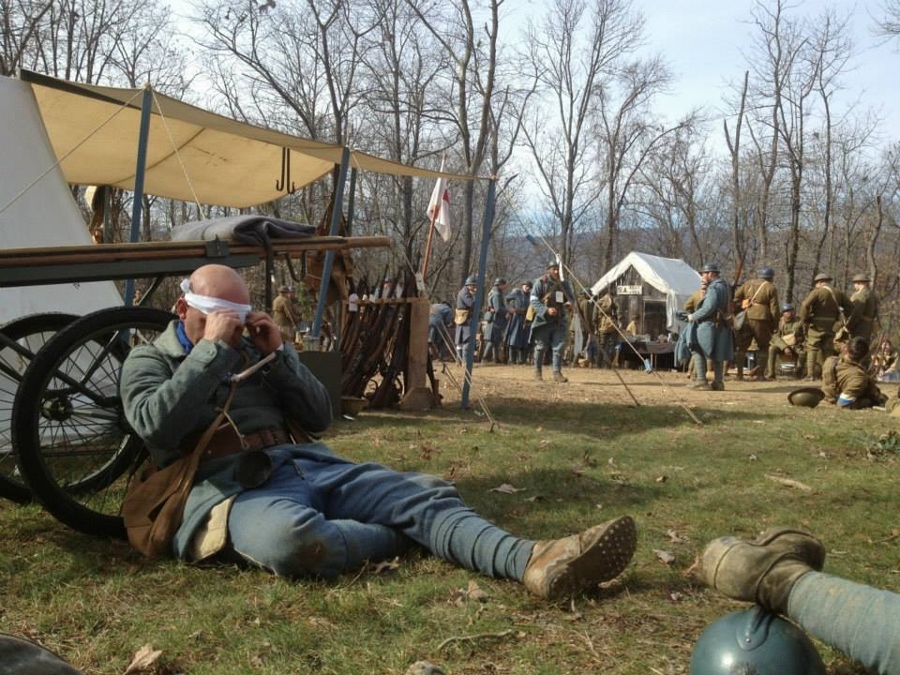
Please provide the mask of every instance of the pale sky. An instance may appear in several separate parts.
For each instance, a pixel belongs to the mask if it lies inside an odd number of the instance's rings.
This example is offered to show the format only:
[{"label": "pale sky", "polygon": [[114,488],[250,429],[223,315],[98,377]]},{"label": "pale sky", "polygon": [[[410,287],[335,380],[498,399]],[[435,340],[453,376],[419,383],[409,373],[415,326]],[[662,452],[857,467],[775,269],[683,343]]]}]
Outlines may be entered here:
[{"label": "pale sky", "polygon": [[[665,107],[673,117],[683,113],[693,106],[703,106],[714,112],[720,109],[727,82],[741,83],[753,39],[752,10],[757,4],[751,0],[634,0],[634,8],[645,14],[648,48],[662,55],[668,63],[675,79]],[[840,16],[850,12],[857,55],[853,60],[854,68],[844,78],[846,89],[844,106],[859,98],[861,107],[875,110],[883,120],[884,140],[900,140],[900,89],[896,81],[900,66],[900,41],[887,42],[873,34],[874,18],[881,15],[881,3],[876,0],[847,1],[796,0],[790,14],[818,15],[827,7],[835,8]]]}]

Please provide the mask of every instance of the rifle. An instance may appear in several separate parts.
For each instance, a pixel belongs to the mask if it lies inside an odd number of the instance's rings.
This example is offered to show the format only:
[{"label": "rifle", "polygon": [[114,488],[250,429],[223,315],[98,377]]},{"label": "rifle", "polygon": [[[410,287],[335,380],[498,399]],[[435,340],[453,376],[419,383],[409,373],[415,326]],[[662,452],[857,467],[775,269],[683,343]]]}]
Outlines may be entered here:
[{"label": "rifle", "polygon": [[735,312],[734,301],[734,297],[736,290],[739,285],[739,280],[743,271],[745,255],[743,255],[739,261],[735,272],[735,276],[732,284],[731,285],[731,291],[728,306],[728,316],[733,317]]}]

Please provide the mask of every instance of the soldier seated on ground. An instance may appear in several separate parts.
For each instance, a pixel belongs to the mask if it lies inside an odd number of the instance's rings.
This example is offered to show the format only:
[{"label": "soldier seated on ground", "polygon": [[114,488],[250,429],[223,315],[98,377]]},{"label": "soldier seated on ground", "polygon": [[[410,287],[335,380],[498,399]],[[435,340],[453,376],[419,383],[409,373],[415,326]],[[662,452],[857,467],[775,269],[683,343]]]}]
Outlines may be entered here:
[{"label": "soldier seated on ground", "polygon": [[826,401],[847,409],[858,409],[884,406],[888,398],[878,387],[873,376],[861,365],[868,353],[868,343],[863,337],[853,337],[842,346],[840,355],[828,357],[823,366],[823,389]]}]

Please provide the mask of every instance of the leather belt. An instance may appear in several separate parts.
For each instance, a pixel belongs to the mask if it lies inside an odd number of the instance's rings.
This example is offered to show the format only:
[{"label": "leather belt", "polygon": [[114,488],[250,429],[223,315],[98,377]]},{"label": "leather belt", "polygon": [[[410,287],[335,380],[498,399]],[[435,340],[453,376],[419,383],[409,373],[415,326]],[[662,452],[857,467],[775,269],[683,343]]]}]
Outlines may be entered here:
[{"label": "leather belt", "polygon": [[291,435],[286,429],[277,427],[258,431],[240,436],[230,424],[226,422],[216,430],[201,458],[201,462],[245,452],[262,450],[269,447],[293,442]]}]

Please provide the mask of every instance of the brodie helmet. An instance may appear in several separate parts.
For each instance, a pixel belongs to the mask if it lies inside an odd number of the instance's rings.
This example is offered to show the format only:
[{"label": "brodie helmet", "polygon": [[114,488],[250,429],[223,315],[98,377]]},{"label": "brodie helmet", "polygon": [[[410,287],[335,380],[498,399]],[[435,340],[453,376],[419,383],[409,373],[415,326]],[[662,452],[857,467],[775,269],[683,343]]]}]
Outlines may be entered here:
[{"label": "brodie helmet", "polygon": [[690,662],[690,675],[733,675],[737,673],[751,675],[825,675],[825,668],[821,658],[809,638],[793,624],[757,606],[749,610],[734,612],[713,622],[701,635],[694,647]]},{"label": "brodie helmet", "polygon": [[793,391],[788,394],[788,400],[792,405],[805,407],[814,408],[822,401],[825,395],[821,388],[814,387],[803,387]]}]

